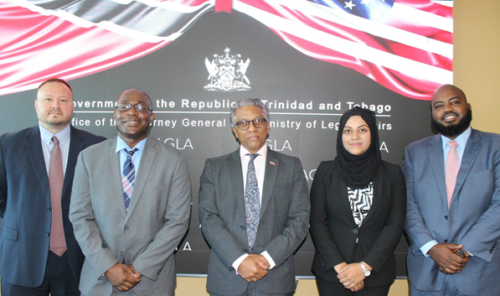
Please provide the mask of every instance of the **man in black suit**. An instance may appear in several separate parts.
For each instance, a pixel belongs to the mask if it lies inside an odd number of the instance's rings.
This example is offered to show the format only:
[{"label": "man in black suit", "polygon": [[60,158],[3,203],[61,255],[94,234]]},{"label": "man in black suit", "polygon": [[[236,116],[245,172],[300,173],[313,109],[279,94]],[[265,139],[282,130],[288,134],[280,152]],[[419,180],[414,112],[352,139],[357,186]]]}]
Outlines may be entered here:
[{"label": "man in black suit", "polygon": [[18,295],[79,295],[78,285],[84,257],[73,234],[73,229],[68,217],[73,177],[78,154],[87,147],[105,139],[74,128],[70,124],[74,109],[72,89],[66,81],[56,78],[52,78],[42,83],[38,88],[35,106],[39,125],[13,133],[4,134],[0,138],[0,215],[3,219],[0,241],[0,262],[1,292],[3,296]]}]

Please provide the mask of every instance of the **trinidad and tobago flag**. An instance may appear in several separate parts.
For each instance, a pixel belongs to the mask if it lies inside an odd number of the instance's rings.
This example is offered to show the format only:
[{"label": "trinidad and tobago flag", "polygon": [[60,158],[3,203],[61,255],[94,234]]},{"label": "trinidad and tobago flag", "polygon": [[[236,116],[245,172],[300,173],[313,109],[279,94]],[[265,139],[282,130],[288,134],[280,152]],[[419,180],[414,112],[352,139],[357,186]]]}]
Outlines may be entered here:
[{"label": "trinidad and tobago flag", "polygon": [[239,11],[264,24],[291,46],[304,54],[323,61],[337,64],[353,69],[401,95],[414,99],[429,100],[436,86],[452,82],[453,44],[452,40],[453,22],[451,1],[405,0],[352,0],[348,1],[324,0],[309,1],[303,0],[114,0],[0,0],[0,95],[8,94],[35,88],[45,79],[56,76],[68,80],[96,73],[141,57],[167,45],[185,32],[205,13]]}]

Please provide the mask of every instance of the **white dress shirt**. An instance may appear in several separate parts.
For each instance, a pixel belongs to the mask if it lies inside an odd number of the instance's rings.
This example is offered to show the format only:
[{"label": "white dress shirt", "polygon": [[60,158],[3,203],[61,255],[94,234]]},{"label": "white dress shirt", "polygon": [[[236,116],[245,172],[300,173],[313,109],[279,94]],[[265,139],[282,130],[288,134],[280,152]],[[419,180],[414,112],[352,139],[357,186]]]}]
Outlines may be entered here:
[{"label": "white dress shirt", "polygon": [[[259,199],[261,203],[262,201],[263,185],[264,183],[267,154],[268,148],[266,144],[256,153],[259,154],[254,160],[254,163],[257,179],[259,191]],[[245,194],[248,165],[250,160],[250,156],[246,154],[252,154],[242,146],[240,146],[240,155],[242,167],[242,173],[244,188],[243,194]],[[250,254],[244,254],[234,261],[232,265],[238,275],[237,269],[238,271],[239,266],[243,261]],[[264,251],[260,254],[264,256],[270,265],[270,269],[274,268],[276,265],[274,261],[267,251]]]}]

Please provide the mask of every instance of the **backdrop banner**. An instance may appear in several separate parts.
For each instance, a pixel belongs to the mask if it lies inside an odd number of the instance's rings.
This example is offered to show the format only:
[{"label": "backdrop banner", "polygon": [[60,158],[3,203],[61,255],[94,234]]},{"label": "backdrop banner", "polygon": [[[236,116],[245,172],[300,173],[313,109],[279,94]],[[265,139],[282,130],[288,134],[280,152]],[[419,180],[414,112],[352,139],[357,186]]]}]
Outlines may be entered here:
[{"label": "backdrop banner", "polygon": [[[336,154],[336,137],[341,114],[357,105],[376,112],[383,160],[402,165],[404,147],[415,140],[431,135],[429,101],[435,88],[441,84],[452,83],[453,32],[452,1],[396,0],[309,1],[301,0],[175,0],[168,1],[55,0],[0,0],[0,99],[1,133],[16,131],[37,124],[34,102],[38,85],[47,78],[56,77],[67,79],[73,88],[75,109],[71,125],[110,138],[117,134],[113,116],[116,100],[126,88],[140,88],[152,98],[155,119],[151,127],[151,135],[186,154],[192,180],[193,204],[190,228],[176,255],[178,274],[206,274],[210,250],[201,232],[198,216],[199,179],[206,159],[235,151],[239,147],[231,131],[229,112],[231,105],[243,98],[261,98],[269,107],[271,132],[267,142],[270,148],[301,159],[309,187],[320,161],[333,159]],[[296,253],[297,276],[310,276],[314,247],[309,236]],[[406,277],[406,242],[403,236],[396,250],[398,277]]]}]

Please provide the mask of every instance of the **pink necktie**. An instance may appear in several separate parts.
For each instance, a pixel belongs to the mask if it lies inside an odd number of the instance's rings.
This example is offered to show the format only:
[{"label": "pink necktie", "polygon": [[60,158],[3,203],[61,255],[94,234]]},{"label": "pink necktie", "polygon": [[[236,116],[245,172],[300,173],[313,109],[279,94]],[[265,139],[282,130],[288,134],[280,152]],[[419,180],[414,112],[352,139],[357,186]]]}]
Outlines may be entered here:
[{"label": "pink necktie", "polygon": [[54,144],[50,154],[49,175],[49,182],[51,198],[51,215],[52,213],[50,240],[50,251],[59,256],[59,257],[63,255],[67,248],[65,240],[62,217],[62,211],[61,200],[64,177],[61,151],[57,137],[53,136],[52,140]]},{"label": "pink necktie", "polygon": [[448,152],[446,164],[446,183],[447,197],[448,207],[449,209],[452,198],[456,182],[459,169],[459,161],[458,154],[456,148],[459,144],[455,141],[450,141],[447,143],[450,147],[450,151]]}]

